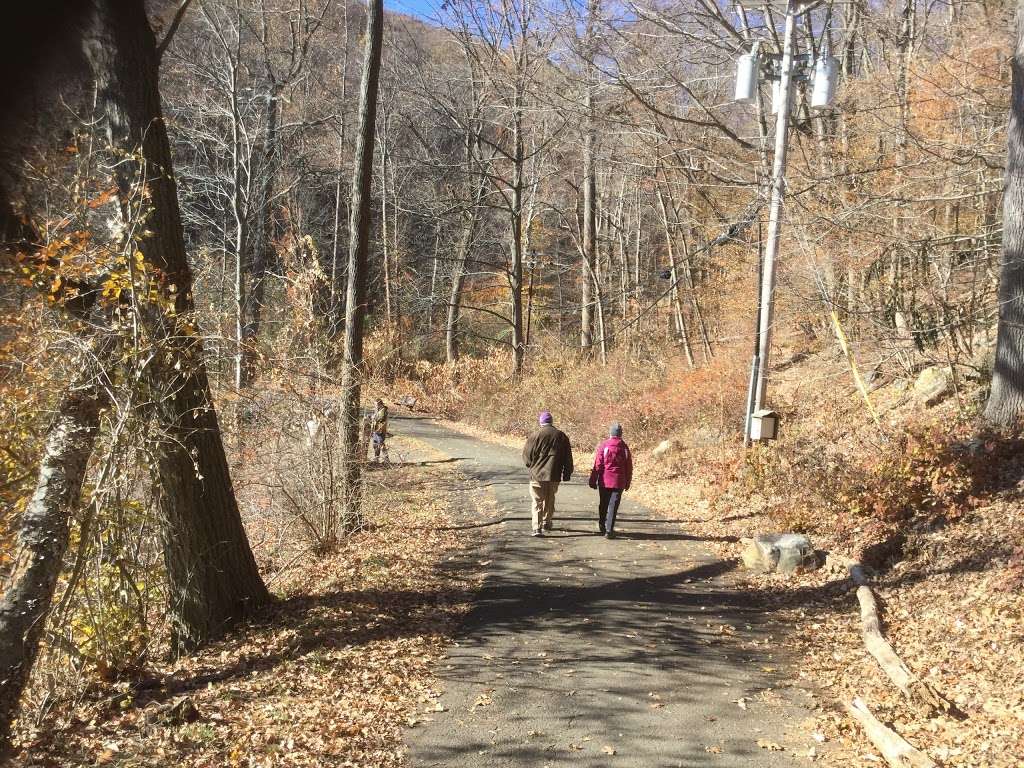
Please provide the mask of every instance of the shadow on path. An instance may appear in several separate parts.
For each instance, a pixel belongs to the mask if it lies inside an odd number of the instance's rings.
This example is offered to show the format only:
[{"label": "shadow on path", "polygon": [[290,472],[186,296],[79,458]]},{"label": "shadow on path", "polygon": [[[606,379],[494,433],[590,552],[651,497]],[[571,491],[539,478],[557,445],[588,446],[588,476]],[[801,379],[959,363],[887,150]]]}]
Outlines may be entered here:
[{"label": "shadow on path", "polygon": [[[450,530],[486,529],[488,545],[446,564],[454,572],[485,569],[485,578],[440,675],[445,692],[438,701],[443,711],[430,711],[426,721],[406,734],[413,766],[528,768],[555,765],[666,768],[712,764],[726,768],[796,766],[793,752],[769,752],[756,746],[762,735],[784,744],[784,731],[804,714],[794,701],[781,699],[773,615],[774,594],[735,588],[730,580],[738,561],[717,559],[703,547],[706,541],[735,541],[727,536],[704,538],[686,533],[686,520],[658,518],[626,496],[612,541],[596,535],[596,494],[577,481],[560,484],[554,532],[531,538],[527,477],[517,450],[471,439],[419,418],[400,427],[448,455],[473,457],[460,464],[465,490],[491,498],[490,512],[475,513],[467,502]],[[611,759],[602,746],[616,750]]]}]

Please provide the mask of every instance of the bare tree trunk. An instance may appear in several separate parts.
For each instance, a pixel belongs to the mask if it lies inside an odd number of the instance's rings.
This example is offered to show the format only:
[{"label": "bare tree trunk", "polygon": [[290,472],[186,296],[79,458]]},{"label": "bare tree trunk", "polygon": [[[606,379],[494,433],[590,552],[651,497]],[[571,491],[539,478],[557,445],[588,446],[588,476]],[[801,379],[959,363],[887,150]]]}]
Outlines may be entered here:
[{"label": "bare tree trunk", "polygon": [[697,294],[696,285],[693,278],[693,266],[691,262],[689,244],[685,235],[682,239],[683,253],[683,267],[685,275],[685,283],[689,293],[690,303],[700,336],[701,345],[705,362],[709,362],[713,356],[712,346],[704,317]]},{"label": "bare tree trunk", "polygon": [[618,294],[620,307],[619,308],[621,318],[623,322],[627,319],[628,312],[627,305],[629,268],[626,247],[626,215],[625,208],[626,186],[626,178],[624,174],[621,182],[615,216],[616,239],[615,244],[618,253],[619,271],[619,289]]},{"label": "bare tree trunk", "polygon": [[[188,649],[221,632],[226,626],[269,600],[246,536],[233,491],[219,427],[209,390],[200,338],[188,327],[192,312],[192,274],[187,261],[168,140],[160,106],[155,39],[147,21],[142,0],[93,0],[94,15],[82,42],[96,82],[99,108],[105,113],[109,142],[125,154],[118,168],[121,198],[126,206],[133,184],[143,178],[149,195],[148,236],[137,243],[146,261],[160,269],[165,293],[174,300],[174,313],[148,318],[150,333],[162,350],[147,368],[160,433],[156,449],[160,479],[158,502],[163,518],[165,559],[176,648]],[[145,163],[136,160],[140,146]]]},{"label": "bare tree trunk", "polygon": [[345,111],[347,100],[347,82],[350,32],[348,12],[349,7],[347,2],[342,4],[344,31],[341,73],[340,120],[338,146],[333,237],[328,333],[331,338],[336,338],[340,333],[344,311],[340,304],[339,246],[345,147],[347,122]]},{"label": "bare tree trunk", "polygon": [[[683,284],[687,289],[694,320],[696,321],[705,362],[709,362],[713,356],[710,339],[704,317],[697,294],[694,276],[694,267],[691,260],[689,244],[685,232],[682,237],[683,261],[682,266],[683,274],[681,279]],[[676,223],[680,220],[681,211],[670,188],[666,190]],[[670,241],[670,257],[673,269],[675,269],[675,261],[673,245]],[[671,238],[668,228],[668,224],[666,221],[666,237]],[[679,297],[680,314],[682,314],[681,303],[681,297]],[[677,279],[674,275],[673,282]],[[677,287],[677,298],[679,289]]]},{"label": "bare tree trunk", "polygon": [[[898,174],[903,174],[907,163],[909,104],[909,69],[914,40],[916,9],[916,0],[903,0],[900,27],[897,39],[896,78],[895,86],[899,112],[899,124],[896,136],[895,159]],[[893,221],[894,245],[889,277],[890,302],[895,312],[901,312],[904,307],[904,299],[902,293],[903,271],[902,264],[907,248],[904,217],[906,209],[905,203],[898,203],[893,206],[894,216]]]},{"label": "bare tree trunk", "polygon": [[[635,193],[636,223],[636,238],[634,242],[633,257],[633,301],[638,308],[641,303],[641,251],[643,236],[643,213],[640,184],[638,184]],[[632,334],[635,338],[640,336],[642,332],[642,313],[632,329]]]},{"label": "bare tree trunk", "polygon": [[[475,235],[479,217],[479,211],[487,185],[487,176],[480,168],[477,183],[471,206],[464,216],[464,229],[457,248],[448,305],[446,336],[446,361],[453,364],[459,357],[459,326],[462,292],[465,280],[467,262]],[[473,151],[467,143],[467,156],[471,158]],[[471,169],[472,163],[467,160],[467,166]],[[468,137],[466,142],[473,142],[472,138]]]},{"label": "bare tree trunk", "polygon": [[459,357],[459,333],[458,326],[460,318],[461,299],[465,278],[465,270],[469,244],[472,238],[472,230],[475,218],[467,222],[463,231],[463,235],[459,244],[453,271],[448,307],[446,333],[446,359],[448,363],[454,363]]},{"label": "bare tree trunk", "polygon": [[248,386],[254,377],[256,365],[254,343],[259,335],[262,319],[267,271],[270,265],[273,241],[275,236],[273,209],[274,182],[280,157],[279,102],[283,95],[280,85],[274,85],[268,99],[265,118],[264,154],[262,188],[260,192],[260,203],[261,207],[258,231],[254,240],[253,260],[248,271],[249,284],[245,296],[240,351],[241,358],[239,386]]},{"label": "bare tree trunk", "polygon": [[599,344],[600,360],[602,365],[607,365],[607,335],[603,302],[603,293],[598,283],[596,293],[596,305],[598,324],[598,331],[600,335]]},{"label": "bare tree trunk", "polygon": [[233,177],[231,207],[235,230],[233,247],[235,256],[233,281],[234,301],[234,372],[233,383],[236,389],[241,389],[243,382],[243,344],[245,321],[245,262],[247,258],[249,246],[249,227],[246,194],[243,189],[243,174],[241,123],[238,102],[238,70],[235,62],[231,62],[231,122],[232,144],[231,157]]},{"label": "bare tree trunk", "polygon": [[695,362],[688,334],[680,296],[678,270],[675,257],[672,233],[663,194],[659,187],[656,194],[663,220],[669,264],[669,278],[671,282],[670,297],[673,318],[688,364],[691,368],[695,366]]},{"label": "bare tree trunk", "polygon": [[383,260],[383,276],[386,324],[389,329],[394,327],[394,319],[392,308],[391,260],[388,230],[388,217],[387,213],[388,203],[387,173],[388,157],[386,146],[386,135],[379,141],[381,150],[381,244]]},{"label": "bare tree trunk", "polygon": [[361,465],[365,455],[361,449],[361,384],[364,328],[366,313],[366,296],[377,101],[383,37],[383,0],[369,0],[367,11],[367,28],[361,87],[359,118],[351,198],[350,236],[345,320],[345,335],[341,375],[341,419],[343,460],[342,477],[344,493],[343,524],[350,528],[359,524],[362,512]]},{"label": "bare tree trunk", "polygon": [[599,0],[589,0],[587,24],[584,43],[586,78],[584,97],[583,176],[582,258],[583,262],[581,273],[581,349],[588,354],[592,354],[593,336],[593,319],[594,287],[592,282],[595,266],[597,243],[597,223],[596,218],[597,194],[595,153],[596,149],[596,131],[594,122],[593,83],[594,26],[599,8]]},{"label": "bare tree trunk", "polygon": [[[388,164],[391,170],[392,208],[392,220],[391,224],[392,236],[391,250],[392,278],[391,292],[393,299],[393,314],[396,333],[395,348],[398,359],[402,360],[404,346],[402,342],[402,307],[400,289],[401,261],[400,239],[401,233],[399,213],[400,209],[398,180],[396,174],[394,156],[390,155]],[[387,203],[386,194],[382,201],[382,209]],[[386,175],[387,168],[383,169]]]},{"label": "bare tree trunk", "polygon": [[[595,137],[588,117],[588,125],[585,131],[583,145],[583,196],[582,239],[581,302],[581,347],[585,353],[592,354],[593,336],[593,313],[594,295],[593,276],[597,241],[596,224],[596,176],[594,156]],[[588,88],[585,104],[588,114],[591,108],[591,96]]]},{"label": "bare tree trunk", "polygon": [[1019,426],[1024,412],[1024,2],[1018,1],[1016,18],[1017,32],[1015,53],[1011,61],[1012,79],[1012,101],[1007,135],[1008,147],[1003,208],[1003,252],[998,297],[999,316],[994,370],[991,390],[984,413],[986,420],[1004,426]]},{"label": "bare tree trunk", "polygon": [[335,206],[333,228],[333,241],[331,266],[329,306],[328,335],[332,338],[337,337],[341,332],[343,310],[339,300],[341,293],[339,289],[340,278],[339,269],[339,249],[343,178],[344,142],[344,128],[342,128],[338,146],[338,165],[335,183]]},{"label": "bare tree trunk", "polygon": [[100,415],[107,402],[105,390],[90,365],[88,372],[67,390],[56,410],[56,416],[48,430],[33,497],[21,518],[17,552],[6,589],[0,602],[0,709],[0,760],[10,752],[11,725],[18,712],[19,702],[36,658],[69,538],[69,519],[79,501],[88,463],[99,429]]},{"label": "bare tree trunk", "polygon": [[432,336],[435,317],[435,309],[437,302],[437,289],[440,255],[442,226],[440,218],[435,225],[434,244],[431,262],[431,274],[429,298],[427,317],[427,327]]},{"label": "bare tree trunk", "polygon": [[515,86],[515,101],[513,109],[513,181],[511,193],[511,214],[510,218],[511,238],[511,265],[509,276],[511,300],[513,364],[513,373],[516,377],[522,372],[525,354],[523,326],[523,202],[525,149],[523,136],[522,87],[518,81]]}]

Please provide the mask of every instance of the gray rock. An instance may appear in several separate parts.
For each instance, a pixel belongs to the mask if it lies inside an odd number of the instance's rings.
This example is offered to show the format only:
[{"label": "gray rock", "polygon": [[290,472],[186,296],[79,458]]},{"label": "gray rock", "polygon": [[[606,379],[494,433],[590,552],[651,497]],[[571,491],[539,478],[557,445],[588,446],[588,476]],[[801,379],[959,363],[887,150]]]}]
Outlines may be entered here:
[{"label": "gray rock", "polygon": [[786,534],[767,534],[758,536],[748,542],[741,555],[744,563],[748,569],[763,573],[779,573],[787,576],[816,569],[820,565],[816,551],[808,538],[802,534],[788,533]]},{"label": "gray rock", "polygon": [[930,366],[921,371],[914,384],[914,392],[916,397],[928,407],[936,404],[949,394],[952,388],[952,379],[948,368],[944,366]]}]

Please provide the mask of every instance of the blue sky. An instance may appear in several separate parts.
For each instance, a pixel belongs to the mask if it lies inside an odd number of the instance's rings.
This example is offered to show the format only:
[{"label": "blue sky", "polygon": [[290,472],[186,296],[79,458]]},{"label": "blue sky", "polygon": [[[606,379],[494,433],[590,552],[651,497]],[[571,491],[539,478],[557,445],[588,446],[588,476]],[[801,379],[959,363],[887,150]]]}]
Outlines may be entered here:
[{"label": "blue sky", "polygon": [[436,9],[440,4],[440,0],[385,0],[385,9],[414,16],[429,18],[436,14]]}]

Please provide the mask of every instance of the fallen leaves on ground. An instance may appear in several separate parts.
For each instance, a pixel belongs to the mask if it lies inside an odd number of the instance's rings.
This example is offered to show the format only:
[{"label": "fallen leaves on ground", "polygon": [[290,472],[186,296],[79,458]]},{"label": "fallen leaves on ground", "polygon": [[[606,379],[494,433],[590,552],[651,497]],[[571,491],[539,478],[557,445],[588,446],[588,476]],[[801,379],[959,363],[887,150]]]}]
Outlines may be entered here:
[{"label": "fallen leaves on ground", "polygon": [[[815,714],[802,729],[811,745],[802,751],[820,764],[840,767],[884,765],[857,727],[838,707],[858,695],[870,702],[873,712],[918,748],[950,768],[1019,768],[1024,746],[1024,606],[1019,591],[1004,587],[1013,565],[992,556],[1024,528],[1024,489],[1015,488],[943,528],[916,534],[907,544],[904,560],[877,579],[875,591],[883,608],[886,635],[909,668],[954,703],[967,717],[926,716],[905,701],[864,648],[857,600],[846,574],[821,570],[788,580],[736,571],[735,586],[749,591],[777,626],[791,628],[770,644],[745,641],[752,654],[770,654],[784,646],[789,650],[798,684],[810,689]],[[634,482],[633,497],[668,516],[686,510],[680,527],[689,535],[701,537],[725,559],[737,557],[737,545],[726,539],[774,531],[776,524],[762,505],[721,503],[712,510],[694,484],[648,476]],[[820,533],[813,537],[817,547],[842,549],[844,543]],[[752,702],[745,696],[734,702],[745,710]],[[760,671],[776,673],[774,665]]]},{"label": "fallen leaves on ground", "polygon": [[[149,679],[122,686],[119,696],[99,695],[51,716],[52,728],[36,734],[25,750],[24,766],[155,765],[201,768],[328,765],[373,768],[391,768],[407,764],[401,731],[445,709],[437,700],[433,670],[467,608],[476,572],[450,562],[471,544],[465,533],[442,530],[452,524],[452,468],[411,466],[374,473],[367,489],[366,529],[347,538],[337,553],[318,561],[308,557],[274,584],[280,600],[225,640],[177,662],[149,669]],[[191,722],[165,715],[184,700],[195,714]]]}]

